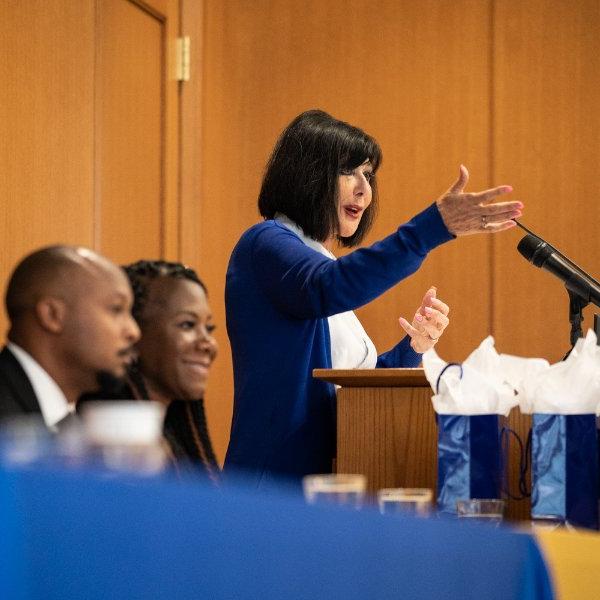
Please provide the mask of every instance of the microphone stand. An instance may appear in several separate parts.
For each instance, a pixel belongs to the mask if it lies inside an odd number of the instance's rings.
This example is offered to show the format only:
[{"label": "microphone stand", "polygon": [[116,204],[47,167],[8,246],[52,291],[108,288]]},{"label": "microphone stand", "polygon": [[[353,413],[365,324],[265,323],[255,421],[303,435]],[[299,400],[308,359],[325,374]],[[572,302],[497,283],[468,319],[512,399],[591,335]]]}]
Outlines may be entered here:
[{"label": "microphone stand", "polygon": [[[589,301],[584,299],[580,296],[567,288],[569,299],[569,321],[571,325],[570,339],[571,347],[562,360],[566,360],[570,354],[579,338],[583,337],[583,333],[581,324],[584,319],[582,310],[589,304]],[[600,315],[594,314],[594,330],[599,338],[598,345],[600,345]],[[511,219],[518,226],[529,234],[538,237],[534,232],[515,219]]]},{"label": "microphone stand", "polygon": [[569,297],[569,319],[571,326],[570,339],[571,347],[562,360],[566,360],[570,354],[579,338],[583,337],[582,327],[581,324],[584,319],[582,310],[590,303],[577,294],[567,289]]},{"label": "microphone stand", "polygon": [[570,341],[572,348],[579,338],[583,337],[583,333],[581,324],[584,319],[582,310],[590,303],[580,296],[567,289],[570,301],[569,304],[569,319],[571,326]]}]

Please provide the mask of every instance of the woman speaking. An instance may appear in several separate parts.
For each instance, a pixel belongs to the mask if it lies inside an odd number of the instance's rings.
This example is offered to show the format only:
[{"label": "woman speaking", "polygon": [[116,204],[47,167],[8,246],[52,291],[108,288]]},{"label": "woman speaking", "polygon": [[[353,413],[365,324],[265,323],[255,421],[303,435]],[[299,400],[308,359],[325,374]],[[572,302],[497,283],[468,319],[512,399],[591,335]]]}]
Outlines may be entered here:
[{"label": "woman speaking", "polygon": [[411,323],[401,317],[400,324],[407,335],[393,348],[380,356],[352,311],[371,301],[418,269],[429,251],[459,235],[500,232],[515,225],[511,219],[521,216],[522,203],[514,201],[491,204],[496,197],[513,190],[507,185],[476,193],[463,193],[469,174],[461,165],[459,178],[443,196],[383,240],[337,259],[330,253],[336,241],[346,247],[358,246],[372,225],[377,207],[376,175],[382,157],[378,142],[361,130],[316,109],[299,114],[283,131],[268,162],[257,205],[265,220],[247,230],[234,248],[227,271],[226,292],[227,329],[232,349],[235,391],[231,436],[225,462],[225,471],[242,470],[259,486],[275,478],[299,479],[306,474],[330,472],[335,451],[335,386],[311,376],[314,368],[417,367],[422,353],[434,345],[448,323],[448,307],[436,297],[436,288],[427,290]]}]

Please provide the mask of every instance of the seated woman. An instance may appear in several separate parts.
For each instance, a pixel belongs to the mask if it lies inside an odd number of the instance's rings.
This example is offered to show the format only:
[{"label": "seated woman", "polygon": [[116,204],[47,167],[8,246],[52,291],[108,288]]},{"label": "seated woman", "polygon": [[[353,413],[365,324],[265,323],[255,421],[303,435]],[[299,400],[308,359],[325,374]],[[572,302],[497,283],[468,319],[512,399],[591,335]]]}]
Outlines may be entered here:
[{"label": "seated woman", "polygon": [[[132,313],[142,332],[142,337],[136,346],[138,356],[129,369],[127,377],[128,386],[117,395],[121,398],[151,399],[167,406],[164,430],[171,461],[178,472],[191,469],[205,474],[216,483],[220,473],[207,429],[203,397],[211,365],[217,353],[217,343],[212,334],[214,329],[206,288],[193,270],[179,263],[143,260],[123,267],[135,292]],[[116,397],[103,391],[102,398]]]}]

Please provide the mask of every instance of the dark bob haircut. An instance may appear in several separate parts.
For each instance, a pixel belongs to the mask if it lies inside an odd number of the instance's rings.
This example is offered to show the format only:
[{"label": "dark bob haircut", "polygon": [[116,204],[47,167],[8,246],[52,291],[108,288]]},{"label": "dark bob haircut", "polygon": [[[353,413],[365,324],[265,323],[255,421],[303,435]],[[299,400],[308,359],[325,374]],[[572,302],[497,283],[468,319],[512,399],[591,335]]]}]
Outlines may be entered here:
[{"label": "dark bob haircut", "polygon": [[[273,219],[277,213],[283,213],[301,227],[304,234],[320,242],[326,241],[332,233],[338,231],[337,197],[338,177],[342,171],[355,169],[369,159],[375,174],[382,160],[381,150],[376,140],[358,128],[336,119],[321,110],[311,110],[298,115],[283,131],[268,162],[258,201],[259,212],[265,219]],[[371,180],[372,202],[364,212],[356,232],[350,237],[338,239],[343,246],[351,247],[360,243],[371,227],[377,212],[377,196],[376,177]]]}]

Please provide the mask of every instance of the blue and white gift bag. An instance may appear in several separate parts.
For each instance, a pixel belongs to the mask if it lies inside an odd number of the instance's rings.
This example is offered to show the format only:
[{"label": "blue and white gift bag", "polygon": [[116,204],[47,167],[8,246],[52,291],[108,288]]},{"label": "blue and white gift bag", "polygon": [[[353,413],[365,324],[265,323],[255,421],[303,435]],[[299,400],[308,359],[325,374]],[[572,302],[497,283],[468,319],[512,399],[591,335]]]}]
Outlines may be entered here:
[{"label": "blue and white gift bag", "polygon": [[438,423],[438,511],[455,514],[457,500],[473,498],[500,498],[505,479],[506,451],[502,444],[502,432],[508,412],[518,403],[513,386],[509,381],[520,368],[531,367],[527,360],[499,355],[495,350],[493,337],[488,337],[480,345],[462,364],[446,363],[432,350],[424,354],[423,361],[425,373],[435,393],[432,400]]},{"label": "blue and white gift bag", "polygon": [[496,414],[471,416],[451,415],[438,415],[438,458],[437,503],[439,512],[456,513],[456,500],[474,498],[500,498],[506,463],[501,445],[501,431],[503,418]]},{"label": "blue and white gift bag", "polygon": [[598,448],[595,414],[573,415],[533,414],[532,425],[532,505],[531,510],[532,518],[554,518],[575,526],[598,529]]},{"label": "blue and white gift bag", "polygon": [[520,401],[521,411],[532,415],[531,465],[532,469],[532,518],[554,518],[576,526],[598,529],[598,472],[599,464],[596,419],[600,397],[600,350],[596,344],[596,335],[590,330],[585,338],[580,339],[566,360],[549,366],[545,371],[523,381],[520,391]]}]

